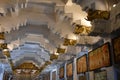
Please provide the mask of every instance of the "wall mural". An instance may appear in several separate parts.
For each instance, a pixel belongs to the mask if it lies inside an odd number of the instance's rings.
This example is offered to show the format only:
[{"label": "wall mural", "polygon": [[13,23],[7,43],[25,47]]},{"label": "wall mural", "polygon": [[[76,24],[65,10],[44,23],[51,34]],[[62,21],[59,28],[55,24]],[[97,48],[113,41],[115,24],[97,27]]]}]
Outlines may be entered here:
[{"label": "wall mural", "polygon": [[104,67],[109,66],[111,65],[110,60],[110,54],[109,47],[109,43],[105,43],[105,44],[94,50],[90,52],[89,52],[88,56],[88,60],[89,64],[88,62],[89,66],[89,70],[93,70]]},{"label": "wall mural", "polygon": [[78,58],[76,62],[77,66],[76,65],[77,69],[77,72],[78,74],[84,72],[88,71],[87,70],[87,64],[86,59],[87,61],[87,56],[85,55],[81,56],[83,57]]},{"label": "wall mural", "polygon": [[120,37],[116,37],[118,38],[114,38],[112,41],[114,54],[115,62],[117,65],[119,63],[120,65]]}]

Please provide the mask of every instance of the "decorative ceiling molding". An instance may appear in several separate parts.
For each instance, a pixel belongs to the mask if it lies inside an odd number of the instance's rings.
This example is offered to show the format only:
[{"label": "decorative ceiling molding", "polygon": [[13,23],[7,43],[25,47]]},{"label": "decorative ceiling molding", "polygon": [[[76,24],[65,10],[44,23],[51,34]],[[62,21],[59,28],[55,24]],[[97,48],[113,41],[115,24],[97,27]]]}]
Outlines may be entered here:
[{"label": "decorative ceiling molding", "polygon": [[[16,58],[18,59],[13,60],[14,65],[16,66],[20,63],[27,61],[34,61],[32,62],[37,63],[35,64],[39,66],[39,67],[43,64],[44,64],[45,61],[38,56],[34,54],[26,54],[28,55],[25,54],[23,55],[22,55],[18,57]],[[35,62],[35,61],[36,61],[37,62]]]},{"label": "decorative ceiling molding", "polygon": [[[91,26],[90,22],[86,21],[87,13],[88,8],[98,9],[103,10],[109,10],[109,4],[104,1],[106,0],[90,0],[92,1],[86,0],[76,0],[75,2],[80,4],[81,3],[83,5],[77,5],[71,2],[74,0],[20,0],[16,1],[12,0],[12,2],[11,2],[7,0],[4,1],[0,1],[0,6],[2,6],[0,9],[0,15],[4,15],[0,17],[0,31],[6,33],[6,38],[5,42],[9,43],[9,46],[12,51],[11,52],[11,57],[13,61],[15,66],[16,66],[24,62],[24,61],[28,61],[32,60],[36,65],[40,66],[46,62],[44,61],[49,61],[50,59],[50,54],[53,54],[58,46],[63,44],[63,40],[64,38],[75,39],[76,41],[76,45],[74,46],[67,46],[67,49],[66,54],[59,55],[58,59],[57,60],[53,60],[52,65],[52,66],[48,66],[48,70],[51,70],[54,65],[59,64],[61,64],[66,61],[76,56],[82,50],[77,50],[78,45],[81,49],[81,45],[84,46],[94,46],[93,44],[99,45],[99,43],[103,43],[101,37],[97,35],[95,36],[90,34],[86,35],[77,35],[73,33],[74,24],[80,25]],[[104,30],[104,33],[108,33],[112,32],[114,25],[116,30],[119,26],[119,21],[115,24],[111,23],[113,24],[108,30],[108,27],[110,23],[110,21],[100,20],[94,20],[92,24],[93,33],[97,33],[101,34]],[[116,20],[116,16],[117,14],[119,18],[119,13],[120,12],[116,13],[116,10],[110,13],[115,14],[114,17],[109,18],[112,20]],[[95,5],[99,4],[98,5],[98,6]],[[112,1],[114,0],[109,0]],[[37,43],[37,48],[36,46]]]},{"label": "decorative ceiling molding", "polygon": [[[33,43],[25,43],[24,45],[19,47],[18,49],[12,50],[11,54],[11,58],[14,60],[16,60],[17,58],[17,60],[22,57],[28,57],[26,56],[30,57],[34,56],[36,58],[34,59],[39,59],[39,58],[44,60],[45,61],[49,61],[50,57],[49,58],[50,53],[49,52],[45,52],[47,51],[43,49],[45,48],[42,48],[39,44]],[[39,61],[41,61],[40,59]],[[31,55],[33,56],[30,56]]]}]

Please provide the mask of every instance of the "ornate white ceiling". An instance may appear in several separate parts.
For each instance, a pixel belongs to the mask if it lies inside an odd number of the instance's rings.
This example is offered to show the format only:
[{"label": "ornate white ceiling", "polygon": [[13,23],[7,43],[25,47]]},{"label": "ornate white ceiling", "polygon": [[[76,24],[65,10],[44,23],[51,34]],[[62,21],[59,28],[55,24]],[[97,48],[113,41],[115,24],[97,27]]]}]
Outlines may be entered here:
[{"label": "ornate white ceiling", "polygon": [[[81,9],[85,8],[84,7],[84,5],[78,5],[72,2],[72,0],[0,0],[0,31],[3,32],[4,30],[6,38],[5,42],[9,43],[8,44],[8,47],[11,52],[11,57],[13,61],[16,66],[20,64],[22,60],[23,62],[32,60],[35,64],[39,66],[45,62],[50,60],[50,56],[48,55],[55,53],[57,48],[63,46],[63,44],[64,38],[77,39],[77,44],[82,45],[92,45],[102,40],[102,37],[98,36],[79,35],[75,35],[73,32],[74,26],[75,28],[74,24],[84,25],[87,26],[92,27],[96,33],[103,33],[100,31],[104,30],[104,32],[109,33],[113,30],[114,30],[113,27],[108,29],[107,27],[109,26],[110,21],[100,20],[96,20],[92,23],[84,19],[87,17],[87,13]],[[58,61],[53,61],[53,63],[60,62],[66,60],[67,60],[78,54],[79,51],[78,46],[69,46],[68,45],[66,53],[68,54],[61,55],[59,56]],[[104,1],[101,1],[97,0],[96,2],[99,6],[96,7],[97,9],[108,10],[108,7],[104,4],[100,3]],[[91,2],[90,3],[86,2],[88,0],[85,0],[86,5],[90,7],[92,6],[88,5],[96,0],[91,0]],[[98,25],[102,23],[105,23],[101,25]],[[103,4],[103,7],[99,7],[102,6]],[[78,3],[80,3],[78,0]]]}]

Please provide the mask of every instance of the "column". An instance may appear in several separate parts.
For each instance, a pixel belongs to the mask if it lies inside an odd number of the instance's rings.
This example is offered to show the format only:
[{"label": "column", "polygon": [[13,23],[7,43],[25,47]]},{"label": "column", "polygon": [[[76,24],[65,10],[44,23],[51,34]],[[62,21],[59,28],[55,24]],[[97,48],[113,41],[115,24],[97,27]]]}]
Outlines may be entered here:
[{"label": "column", "polygon": [[74,58],[73,63],[73,80],[78,80],[77,75],[76,63],[76,59],[78,58]]},{"label": "column", "polygon": [[3,80],[4,71],[4,67],[2,63],[0,63],[0,80]]},{"label": "column", "polygon": [[50,71],[50,80],[52,80],[52,71]]},{"label": "column", "polygon": [[56,80],[59,80],[59,68],[61,68],[57,66],[56,75]]},{"label": "column", "polygon": [[67,80],[66,72],[66,68],[67,64],[65,61],[64,68],[64,80]]},{"label": "column", "polygon": [[[3,34],[4,29],[1,27],[1,23],[0,25],[0,45],[4,43],[4,32]],[[4,67],[2,63],[0,63],[0,80],[3,80],[4,72]],[[0,55],[1,53],[3,51],[0,51]],[[0,48],[1,50],[1,46]]]}]

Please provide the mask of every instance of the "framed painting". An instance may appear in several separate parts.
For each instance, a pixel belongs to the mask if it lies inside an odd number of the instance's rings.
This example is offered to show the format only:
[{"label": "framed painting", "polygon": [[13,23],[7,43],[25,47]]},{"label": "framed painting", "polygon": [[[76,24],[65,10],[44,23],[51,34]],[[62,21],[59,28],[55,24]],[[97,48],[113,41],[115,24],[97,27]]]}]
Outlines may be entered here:
[{"label": "framed painting", "polygon": [[67,78],[74,76],[73,75],[73,62],[69,62],[68,64],[67,62],[66,70],[66,74]]},{"label": "framed painting", "polygon": [[104,44],[98,48],[93,50],[94,51],[89,52],[88,55],[88,61],[89,67],[88,68],[89,70],[93,70],[104,67],[110,66],[111,64],[110,50],[110,46],[109,43],[106,43]]},{"label": "framed painting", "polygon": [[102,71],[98,72],[95,72],[94,75],[94,80],[107,80],[107,71]]},{"label": "framed painting", "polygon": [[78,80],[87,80],[86,75],[82,75],[84,76],[80,76],[79,75]]},{"label": "framed painting", "polygon": [[76,63],[77,65],[76,64],[77,69],[76,67],[77,71],[77,74],[79,74],[87,71],[87,55],[86,54],[82,56],[77,59]]},{"label": "framed painting", "polygon": [[64,66],[62,66],[61,68],[60,66],[59,73],[59,78],[62,79],[64,78]]},{"label": "framed painting", "polygon": [[73,80],[73,76],[69,77],[68,76],[67,80]]},{"label": "framed painting", "polygon": [[120,64],[120,36],[118,37],[117,37],[113,39],[112,40],[113,49],[114,57],[115,64]]}]

